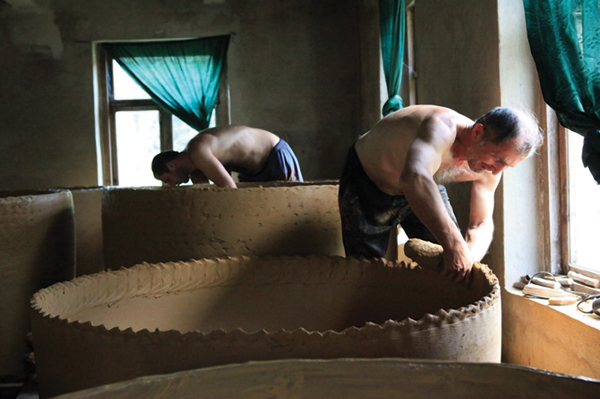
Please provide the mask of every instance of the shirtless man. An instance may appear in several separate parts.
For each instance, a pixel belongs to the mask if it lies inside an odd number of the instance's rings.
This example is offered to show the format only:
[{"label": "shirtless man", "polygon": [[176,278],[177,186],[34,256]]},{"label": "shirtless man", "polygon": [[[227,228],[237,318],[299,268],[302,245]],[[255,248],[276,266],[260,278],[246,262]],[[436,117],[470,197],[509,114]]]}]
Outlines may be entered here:
[{"label": "shirtless man", "polygon": [[[469,277],[473,263],[484,258],[492,239],[494,195],[504,169],[514,167],[530,155],[542,143],[543,137],[535,119],[523,112],[507,108],[496,108],[474,121],[448,108],[430,105],[416,105],[399,110],[382,119],[368,132],[361,136],[349,151],[340,181],[339,198],[344,244],[347,256],[371,258],[385,256],[390,229],[400,224],[409,238],[419,238],[440,244],[444,249],[444,269],[441,274],[457,282]],[[443,183],[472,181],[469,225],[463,239]]]},{"label": "shirtless man", "polygon": [[236,184],[231,175],[230,171],[239,172],[238,181],[243,182],[251,181],[258,182],[281,180],[285,181],[302,182],[303,178],[297,159],[293,151],[287,143],[274,134],[265,130],[237,125],[227,125],[204,130],[194,137],[187,145],[185,150],[181,152],[173,151],[165,151],[155,156],[152,162],[152,170],[155,178],[172,187],[187,182],[191,179],[192,183],[205,183],[210,180],[219,187],[237,188]]}]

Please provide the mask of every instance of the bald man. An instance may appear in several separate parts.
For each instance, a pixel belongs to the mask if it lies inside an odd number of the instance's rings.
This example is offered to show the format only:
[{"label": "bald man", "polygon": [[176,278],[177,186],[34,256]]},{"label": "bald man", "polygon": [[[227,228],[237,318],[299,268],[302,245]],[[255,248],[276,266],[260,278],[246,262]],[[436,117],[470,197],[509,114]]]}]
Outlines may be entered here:
[{"label": "bald man", "polygon": [[[444,275],[456,281],[461,281],[470,274],[473,263],[481,260],[488,250],[493,234],[494,193],[505,169],[516,166],[533,153],[543,140],[537,121],[526,112],[501,107],[495,108],[475,121],[448,108],[431,105],[414,105],[394,112],[382,119],[368,132],[361,136],[349,151],[340,181],[339,200],[344,245],[347,256],[371,258],[383,257],[386,252],[390,230],[400,224],[408,237],[422,239],[440,244],[444,249]],[[472,181],[469,225],[463,238],[449,201],[444,183]]]}]

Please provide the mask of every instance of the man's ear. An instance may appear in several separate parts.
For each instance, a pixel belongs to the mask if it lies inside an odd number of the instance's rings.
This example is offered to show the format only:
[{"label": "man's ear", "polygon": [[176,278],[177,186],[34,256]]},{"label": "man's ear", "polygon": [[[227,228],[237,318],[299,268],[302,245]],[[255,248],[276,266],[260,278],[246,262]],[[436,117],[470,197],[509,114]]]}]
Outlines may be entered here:
[{"label": "man's ear", "polygon": [[178,166],[176,161],[174,160],[170,160],[172,161],[169,161],[165,164],[167,168],[170,172],[177,170]]},{"label": "man's ear", "polygon": [[473,141],[477,142],[482,140],[485,130],[484,126],[480,123],[476,123],[473,127],[471,132]]}]

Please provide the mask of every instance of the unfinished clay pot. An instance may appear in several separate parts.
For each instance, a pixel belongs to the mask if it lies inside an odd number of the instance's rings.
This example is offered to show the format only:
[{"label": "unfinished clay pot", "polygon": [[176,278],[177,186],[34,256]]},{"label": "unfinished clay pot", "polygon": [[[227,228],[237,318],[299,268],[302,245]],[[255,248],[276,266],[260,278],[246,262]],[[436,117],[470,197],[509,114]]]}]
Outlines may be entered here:
[{"label": "unfinished clay pot", "polygon": [[384,260],[361,260],[322,256],[304,257],[237,257],[157,264],[141,264],[130,268],[85,276],[41,290],[32,299],[33,336],[40,389],[42,395],[51,396],[142,376],[248,361],[294,358],[362,358],[395,357],[441,359],[478,362],[500,362],[501,306],[497,279],[484,264],[477,268],[470,287],[447,280],[435,272],[403,263],[389,263]]},{"label": "unfinished clay pot", "polygon": [[29,314],[29,302],[32,295],[41,288],[74,277],[74,227],[72,195],[69,191],[63,190],[29,191],[4,191],[0,193],[0,375],[15,375],[23,373],[23,359],[28,350],[25,337],[31,330]]},{"label": "unfinished clay pot", "polygon": [[76,264],[75,271],[77,276],[94,273],[104,270],[103,240],[102,229],[102,209],[103,187],[73,187],[68,189],[71,191],[73,197],[75,220]]},{"label": "unfinished clay pot", "polygon": [[484,364],[404,359],[339,359],[335,360],[284,360],[253,362],[208,368],[163,375],[145,377],[60,396],[55,399],[115,399],[148,398],[192,399],[203,398],[251,399],[266,398],[325,398],[356,399],[371,398],[438,399],[456,398],[467,399],[544,398],[597,398],[600,387],[600,381],[558,374],[506,364]]},{"label": "unfinished clay pot", "polygon": [[331,182],[317,183],[287,183],[241,184],[238,189],[219,188],[212,185],[201,185],[170,188],[111,188],[105,190],[103,202],[103,217],[105,266],[112,269],[144,262],[184,261],[201,258],[246,255],[344,255],[341,233],[341,224],[337,201],[338,185]]}]

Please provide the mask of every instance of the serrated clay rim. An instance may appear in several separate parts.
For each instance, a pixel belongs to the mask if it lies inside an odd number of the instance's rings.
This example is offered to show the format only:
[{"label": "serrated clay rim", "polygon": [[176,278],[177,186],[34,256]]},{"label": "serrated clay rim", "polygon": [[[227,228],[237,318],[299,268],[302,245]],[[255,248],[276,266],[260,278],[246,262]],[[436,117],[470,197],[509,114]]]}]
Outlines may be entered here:
[{"label": "serrated clay rim", "polygon": [[299,192],[305,195],[310,192],[307,187],[312,191],[317,190],[337,190],[338,184],[333,181],[311,182],[300,183],[294,182],[284,182],[267,184],[265,183],[240,183],[237,189],[232,188],[216,187],[212,184],[197,184],[183,187],[179,186],[174,188],[152,187],[113,187],[105,188],[103,192],[103,202],[106,207],[115,206],[121,206],[118,201],[129,196],[134,196],[143,195],[143,201],[146,203],[150,201],[148,195],[168,196],[172,200],[179,200],[199,192],[208,194],[212,197],[219,196],[233,196],[237,198],[241,193],[250,193],[254,194],[278,192],[282,191],[289,192]]},{"label": "serrated clay rim", "polygon": [[24,189],[22,190],[0,190],[0,203],[5,204],[10,204],[16,202],[20,202],[33,203],[36,199],[51,196],[70,194],[70,189],[34,189],[30,190]]},{"label": "serrated clay rim", "polygon": [[[111,335],[116,334],[125,339],[136,337],[157,343],[162,341],[207,342],[217,339],[231,342],[251,338],[258,339],[265,337],[274,341],[294,339],[300,341],[311,336],[333,338],[338,336],[369,337],[382,332],[397,331],[417,331],[455,323],[473,317],[497,303],[501,297],[498,280],[487,265],[476,263],[475,271],[491,289],[490,293],[473,303],[448,311],[441,309],[432,314],[428,313],[418,320],[408,318],[401,321],[388,320],[380,324],[368,322],[362,327],[349,327],[341,331],[309,331],[301,327],[293,330],[280,329],[272,332],[263,330],[249,333],[240,328],[228,331],[217,329],[207,333],[196,331],[183,333],[176,330],[160,331],[122,329],[118,327],[108,329],[103,325],[96,326],[91,323],[68,319],[64,314],[72,314],[87,307],[116,302],[123,299],[147,295],[158,295],[198,289],[210,286],[234,286],[232,277],[235,266],[242,262],[259,259],[264,262],[276,262],[288,265],[296,260],[308,265],[318,265],[322,270],[324,261],[331,265],[343,263],[346,267],[335,270],[332,266],[327,273],[320,272],[317,277],[309,277],[309,283],[326,277],[328,282],[342,284],[358,273],[391,273],[397,268],[411,269],[416,273],[435,273],[429,270],[421,269],[416,263],[390,262],[384,259],[368,260],[315,255],[311,256],[253,257],[244,256],[191,260],[187,262],[145,263],[114,271],[105,271],[76,278],[70,281],[58,283],[37,292],[31,299],[31,308],[49,322],[61,324],[65,327]],[[267,275],[249,282],[249,274],[244,274],[244,285],[261,284],[269,281],[288,282],[298,283],[297,276],[281,268]],[[105,280],[112,280],[116,289],[109,291],[99,289],[106,286],[99,283]],[[197,277],[196,267],[203,267],[202,279]],[[141,275],[152,276],[143,280],[135,277]],[[150,269],[151,273],[141,273]]]},{"label": "serrated clay rim", "polygon": [[237,188],[219,187],[213,184],[206,183],[180,186],[169,188],[170,187],[151,186],[129,187],[103,187],[105,193],[110,194],[116,193],[117,194],[136,193],[141,192],[146,193],[150,192],[155,193],[183,193],[191,191],[209,191],[215,193],[222,193],[231,192],[235,193],[241,189],[245,191],[277,190],[286,189],[305,189],[309,186],[311,189],[323,187],[339,187],[339,181],[335,180],[314,180],[316,181],[294,182],[239,182]]}]

